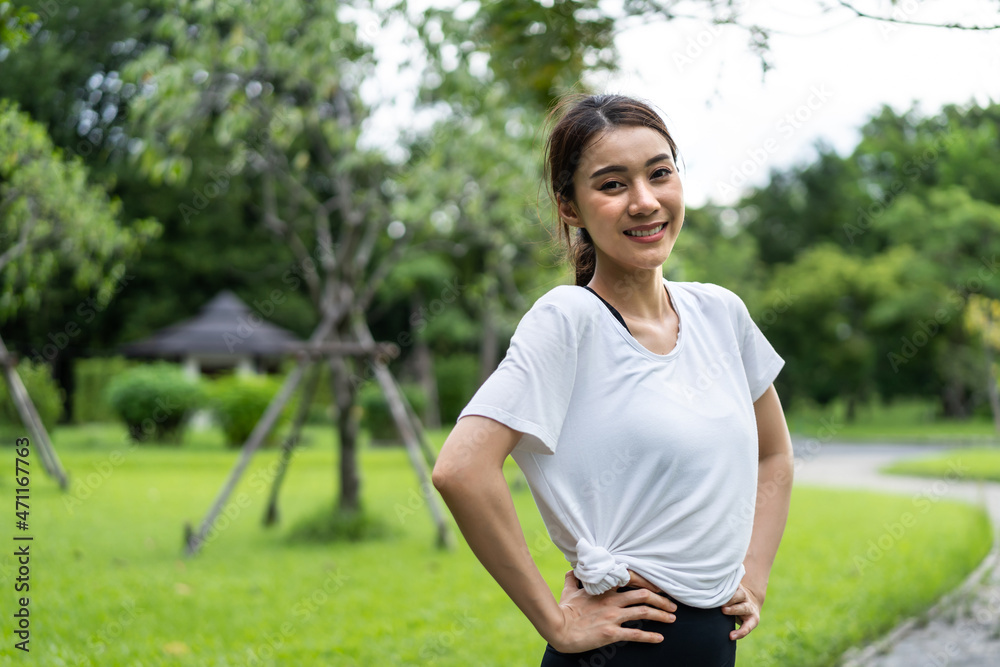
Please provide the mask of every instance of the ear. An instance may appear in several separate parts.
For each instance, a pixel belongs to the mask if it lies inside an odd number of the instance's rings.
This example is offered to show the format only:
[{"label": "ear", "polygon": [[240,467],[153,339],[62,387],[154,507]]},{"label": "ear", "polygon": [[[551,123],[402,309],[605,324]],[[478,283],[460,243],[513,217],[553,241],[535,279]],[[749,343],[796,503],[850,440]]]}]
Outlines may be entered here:
[{"label": "ear", "polygon": [[561,219],[571,226],[576,227],[585,227],[576,208],[575,203],[571,200],[564,199],[561,195],[557,195],[559,203],[558,206],[558,212]]}]

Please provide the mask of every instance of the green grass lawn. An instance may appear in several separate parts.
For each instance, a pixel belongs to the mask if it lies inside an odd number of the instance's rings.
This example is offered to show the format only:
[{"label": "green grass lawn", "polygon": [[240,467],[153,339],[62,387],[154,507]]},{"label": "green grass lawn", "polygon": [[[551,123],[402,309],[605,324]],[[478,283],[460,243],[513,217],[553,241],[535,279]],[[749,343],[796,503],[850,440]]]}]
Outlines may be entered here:
[{"label": "green grass lawn", "polygon": [[[258,454],[236,492],[226,525],[195,559],[182,558],[182,525],[201,520],[235,461],[237,452],[223,449],[213,434],[198,435],[183,447],[151,446],[129,449],[116,427],[96,426],[57,430],[53,439],[74,481],[72,496],[62,495],[32,459],[31,508],[31,655],[13,651],[11,615],[17,598],[9,587],[3,599],[1,664],[66,665],[537,665],[545,644],[462,543],[453,553],[434,550],[432,525],[403,450],[365,448],[362,457],[365,505],[395,528],[392,536],[380,541],[318,545],[290,544],[285,535],[297,520],[333,503],[335,462],[332,428],[309,427],[306,446],[297,453],[283,493],[281,526],[266,531],[259,523],[276,454],[272,449]],[[740,665],[832,665],[843,649],[887,631],[903,616],[916,614],[963,579],[988,551],[992,534],[986,516],[976,508],[946,501],[935,502],[922,514],[910,497],[795,488],[788,529],[773,572],[762,625],[738,645]],[[548,540],[529,491],[521,485],[513,493],[529,544],[555,593],[569,564]],[[6,549],[0,564],[8,583],[16,567],[11,549]],[[11,473],[0,485],[13,507]],[[10,467],[13,472],[13,451],[5,447]],[[9,515],[8,536],[15,532]]]},{"label": "green grass lawn", "polygon": [[886,406],[876,401],[857,407],[854,421],[848,421],[845,401],[836,400],[823,407],[800,403],[787,412],[786,417],[791,433],[806,437],[818,438],[822,441],[877,441],[934,442],[977,441],[983,444],[1000,444],[1000,439],[990,418],[982,416],[965,420],[945,419],[937,416],[938,403],[924,400],[900,400]]},{"label": "green grass lawn", "polygon": [[932,477],[946,477],[952,479],[1000,481],[1000,447],[979,447],[959,448],[931,457],[902,461],[885,467],[881,470],[886,473]]}]

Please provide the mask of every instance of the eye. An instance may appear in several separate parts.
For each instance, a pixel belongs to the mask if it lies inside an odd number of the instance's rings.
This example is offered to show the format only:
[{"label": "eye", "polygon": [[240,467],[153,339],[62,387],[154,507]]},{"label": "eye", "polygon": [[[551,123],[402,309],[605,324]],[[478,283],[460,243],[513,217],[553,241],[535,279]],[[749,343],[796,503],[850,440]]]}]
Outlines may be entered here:
[{"label": "eye", "polygon": [[664,177],[668,176],[673,173],[671,169],[666,167],[659,167],[653,172],[652,176],[653,178]]},{"label": "eye", "polygon": [[599,190],[606,191],[621,189],[619,188],[625,185],[618,181],[608,181],[600,186]]}]

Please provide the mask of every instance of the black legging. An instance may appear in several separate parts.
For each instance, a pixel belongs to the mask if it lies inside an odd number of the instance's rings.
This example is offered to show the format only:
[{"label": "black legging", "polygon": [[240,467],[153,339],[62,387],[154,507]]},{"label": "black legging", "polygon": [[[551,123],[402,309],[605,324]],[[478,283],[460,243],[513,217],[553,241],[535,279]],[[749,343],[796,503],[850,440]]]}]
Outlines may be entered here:
[{"label": "black legging", "polygon": [[547,644],[540,667],[735,667],[736,642],[728,637],[736,626],[736,617],[722,613],[721,607],[707,609],[691,607],[671,598],[678,606],[673,623],[648,620],[625,622],[624,626],[662,634],[664,640],[658,644],[621,641],[581,653],[560,653]]}]

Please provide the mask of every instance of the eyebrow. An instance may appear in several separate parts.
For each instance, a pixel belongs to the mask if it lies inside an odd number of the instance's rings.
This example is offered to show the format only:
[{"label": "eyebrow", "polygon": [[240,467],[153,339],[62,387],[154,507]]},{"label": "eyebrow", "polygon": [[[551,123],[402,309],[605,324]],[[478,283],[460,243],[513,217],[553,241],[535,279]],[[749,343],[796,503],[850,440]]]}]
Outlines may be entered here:
[{"label": "eyebrow", "polygon": [[[594,178],[610,172],[627,172],[628,170],[625,166],[619,165],[610,165],[599,169],[592,174],[590,178]],[[672,159],[672,155],[665,153],[661,153],[647,160],[644,166],[648,167],[657,162],[667,159]]]}]

